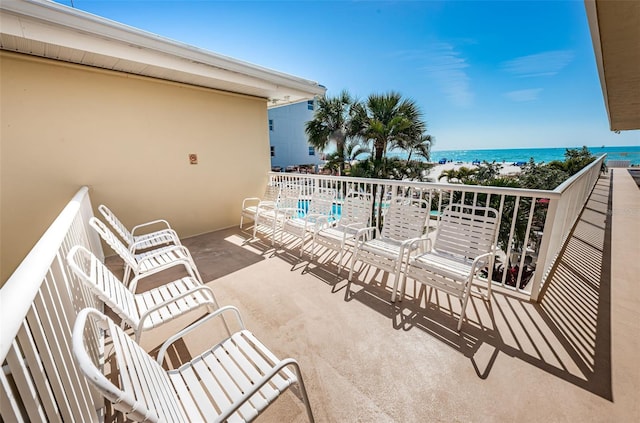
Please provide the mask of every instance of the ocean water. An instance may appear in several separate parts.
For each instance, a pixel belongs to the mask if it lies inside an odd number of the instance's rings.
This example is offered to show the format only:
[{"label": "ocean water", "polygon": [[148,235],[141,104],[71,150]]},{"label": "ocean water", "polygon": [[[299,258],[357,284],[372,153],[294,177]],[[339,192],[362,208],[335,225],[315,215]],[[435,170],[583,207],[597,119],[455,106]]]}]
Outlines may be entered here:
[{"label": "ocean water", "polygon": [[[453,150],[431,151],[431,161],[436,163],[442,159],[446,159],[454,162],[472,162],[476,160],[482,161],[504,163],[528,162],[532,157],[536,163],[558,160],[564,160],[564,154],[567,148],[544,148],[522,149],[495,149],[473,150]],[[597,157],[603,154],[607,154],[607,160],[630,160],[632,165],[640,166],[640,146],[618,146],[612,147],[606,146],[604,147],[588,147],[592,154]],[[403,154],[396,154],[392,151],[389,156],[403,157]]]}]

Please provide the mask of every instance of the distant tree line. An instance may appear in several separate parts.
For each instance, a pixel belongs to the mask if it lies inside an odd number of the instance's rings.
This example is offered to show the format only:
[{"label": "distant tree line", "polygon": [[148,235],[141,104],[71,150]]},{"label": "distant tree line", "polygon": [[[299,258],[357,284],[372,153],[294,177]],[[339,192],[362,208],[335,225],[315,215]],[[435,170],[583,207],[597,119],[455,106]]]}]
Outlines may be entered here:
[{"label": "distant tree line", "polygon": [[439,180],[444,178],[451,183],[458,183],[470,185],[498,186],[533,189],[552,190],[596,159],[585,145],[580,149],[566,149],[563,160],[556,160],[546,163],[536,163],[532,157],[522,168],[520,173],[513,175],[501,175],[501,164],[495,162],[489,163],[485,161],[473,168],[463,166],[457,169],[446,170],[441,173]]}]

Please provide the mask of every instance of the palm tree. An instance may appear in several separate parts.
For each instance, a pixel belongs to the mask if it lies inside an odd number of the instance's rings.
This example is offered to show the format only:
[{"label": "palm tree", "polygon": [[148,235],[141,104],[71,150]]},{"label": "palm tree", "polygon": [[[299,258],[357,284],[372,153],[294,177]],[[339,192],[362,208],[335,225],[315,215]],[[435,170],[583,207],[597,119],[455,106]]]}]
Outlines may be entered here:
[{"label": "palm tree", "polygon": [[447,182],[451,183],[474,184],[474,180],[477,170],[463,166],[458,169],[443,170],[440,175],[438,179],[439,180],[446,177],[447,178]]},{"label": "palm tree", "polygon": [[[320,150],[324,150],[330,143],[335,143],[337,156],[343,159],[346,139],[349,135],[350,119],[350,113],[353,100],[347,91],[343,90],[337,97],[330,97],[324,96],[317,99],[317,107],[312,120],[307,122],[305,126],[305,131],[308,137],[308,141],[310,145]],[[344,173],[344,159],[339,164],[340,173]]]},{"label": "palm tree", "polygon": [[344,159],[348,162],[352,162],[358,159],[359,156],[363,154],[370,154],[371,152],[369,148],[360,144],[358,141],[352,139],[346,142],[344,153],[345,153]]},{"label": "palm tree", "polygon": [[384,94],[371,94],[364,103],[355,103],[353,107],[351,129],[353,133],[359,135],[362,139],[372,141],[375,161],[380,163],[386,155],[387,148],[401,147],[411,140],[419,137],[424,131],[426,124],[421,120],[422,114],[414,100],[404,99],[397,91]]},{"label": "palm tree", "polygon": [[430,150],[434,140],[432,136],[428,134],[423,134],[418,137],[410,139],[403,145],[403,149],[408,152],[407,162],[406,160],[407,165],[410,163],[412,154],[415,153],[427,161],[431,160],[430,159]]}]

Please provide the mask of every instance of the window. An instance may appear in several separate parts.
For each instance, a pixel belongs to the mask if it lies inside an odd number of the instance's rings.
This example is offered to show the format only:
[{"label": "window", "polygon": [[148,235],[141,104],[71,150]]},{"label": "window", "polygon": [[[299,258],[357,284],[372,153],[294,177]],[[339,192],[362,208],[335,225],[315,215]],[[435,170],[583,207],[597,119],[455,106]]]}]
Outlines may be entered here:
[{"label": "window", "polygon": [[315,156],[315,151],[314,147],[309,147],[309,156]]},{"label": "window", "polygon": [[273,119],[269,119],[269,130],[272,131],[273,131],[274,127]]},{"label": "window", "polygon": [[307,102],[307,106],[308,110],[314,110],[314,100],[310,100]]},{"label": "window", "polygon": [[275,157],[275,146],[271,146],[270,149],[270,153],[271,157]]}]

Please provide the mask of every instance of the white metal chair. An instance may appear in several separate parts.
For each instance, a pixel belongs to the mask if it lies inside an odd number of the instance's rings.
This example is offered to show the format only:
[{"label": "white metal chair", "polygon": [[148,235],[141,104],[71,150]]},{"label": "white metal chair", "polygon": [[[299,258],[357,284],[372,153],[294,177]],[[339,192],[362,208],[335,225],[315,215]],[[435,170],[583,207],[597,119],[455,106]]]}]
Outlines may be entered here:
[{"label": "white metal chair", "polygon": [[300,239],[300,256],[302,256],[303,248],[306,239],[308,235],[312,235],[324,225],[328,225],[332,216],[333,209],[336,196],[336,190],[331,188],[315,188],[307,204],[299,204],[296,208],[282,209],[280,211],[282,218],[282,229],[280,233],[280,244],[283,243],[284,234],[286,233]]},{"label": "white metal chair", "polygon": [[262,198],[256,197],[249,197],[244,199],[242,204],[240,225],[240,229],[242,229],[244,218],[247,218],[253,220],[255,225],[256,215],[260,208],[264,210],[275,207],[280,189],[279,185],[272,184],[268,184]]},{"label": "white metal chair", "polygon": [[[314,421],[298,363],[291,358],[280,360],[249,331],[245,328],[237,308],[226,306],[207,316],[168,339],[162,346],[156,361],[128,336],[109,318],[95,309],[87,308],[80,312],[74,325],[72,337],[73,353],[81,371],[105,398],[113,404],[113,408],[123,413],[128,420],[150,422],[251,422],[289,387],[296,383],[299,387],[309,421]],[[224,312],[234,312],[241,329],[220,342],[212,342],[213,347],[173,370],[165,370],[162,365],[167,348],[173,343],[211,319],[219,317]],[[101,362],[94,362],[95,352],[101,348],[100,341],[94,337],[85,335],[93,325],[97,325],[108,333],[113,344],[112,355],[105,357],[111,365],[109,379],[103,374]]]},{"label": "white metal chair", "polygon": [[159,270],[149,272],[133,279],[130,291],[96,256],[82,246],[74,246],[67,255],[67,261],[74,274],[88,287],[93,294],[110,308],[122,319],[122,323],[127,325],[134,330],[136,343],[138,342],[143,332],[157,327],[189,312],[204,307],[210,312],[214,311],[219,308],[212,290],[195,279],[193,273],[187,276],[142,293],[136,294],[135,289],[140,279],[153,275]]},{"label": "white metal chair", "polygon": [[[348,279],[351,282],[356,261],[360,261],[390,273],[394,274],[394,286],[397,287],[400,275],[402,262],[405,255],[405,250],[412,248],[413,240],[422,236],[429,216],[430,210],[428,202],[421,199],[417,199],[396,197],[390,201],[389,207],[384,215],[383,227],[380,232],[377,227],[369,228],[360,231],[357,238]],[[375,233],[375,237],[371,236]]]},{"label": "white metal chair", "polygon": [[287,216],[286,211],[293,209],[298,209],[302,190],[301,185],[285,185],[280,187],[279,194],[275,206],[259,207],[255,216],[255,221],[253,233],[253,238],[256,237],[257,230],[260,225],[265,225],[270,227],[272,231],[271,236],[272,246],[275,242],[275,236],[277,228],[282,225],[283,220]]},{"label": "white metal chair", "polygon": [[342,202],[340,209],[340,214],[336,220],[314,232],[312,249],[311,254],[311,260],[313,260],[317,244],[335,251],[339,252],[338,263],[338,275],[342,267],[342,261],[345,251],[354,247],[357,234],[359,230],[369,227],[372,210],[373,199],[372,194],[352,192],[347,195]]},{"label": "white metal chair", "polygon": [[134,276],[143,274],[152,270],[160,269],[160,270],[172,267],[177,263],[183,264],[187,270],[191,269],[200,283],[204,283],[199,273],[188,249],[181,245],[177,245],[162,247],[149,251],[136,254],[130,251],[115,235],[104,223],[95,217],[90,217],[89,224],[101,237],[123,260],[125,266],[123,280],[126,284],[132,272]]},{"label": "white metal chair", "polygon": [[[407,258],[402,280],[402,291],[399,296],[402,300],[406,286],[406,277],[411,278],[417,282],[445,292],[460,299],[461,303],[461,311],[457,329],[460,330],[473,283],[483,269],[488,269],[488,276],[484,282],[488,292],[486,297],[490,302],[493,265],[496,249],[495,244],[498,225],[498,212],[494,208],[454,204],[446,207],[443,211],[434,241],[422,239],[413,241],[412,247],[416,248],[421,244],[426,244],[422,254]],[[395,301],[397,285],[393,287],[392,301]]]},{"label": "white metal chair", "polygon": [[[130,230],[123,224],[111,210],[104,205],[99,205],[98,209],[104,218],[124,241],[131,252],[135,252],[138,250],[146,250],[165,245],[181,245],[178,235],[171,227],[167,221],[163,219],[156,220],[137,225]],[[154,226],[159,227],[160,225],[167,226],[163,229],[151,232],[140,234],[140,230]]]}]

